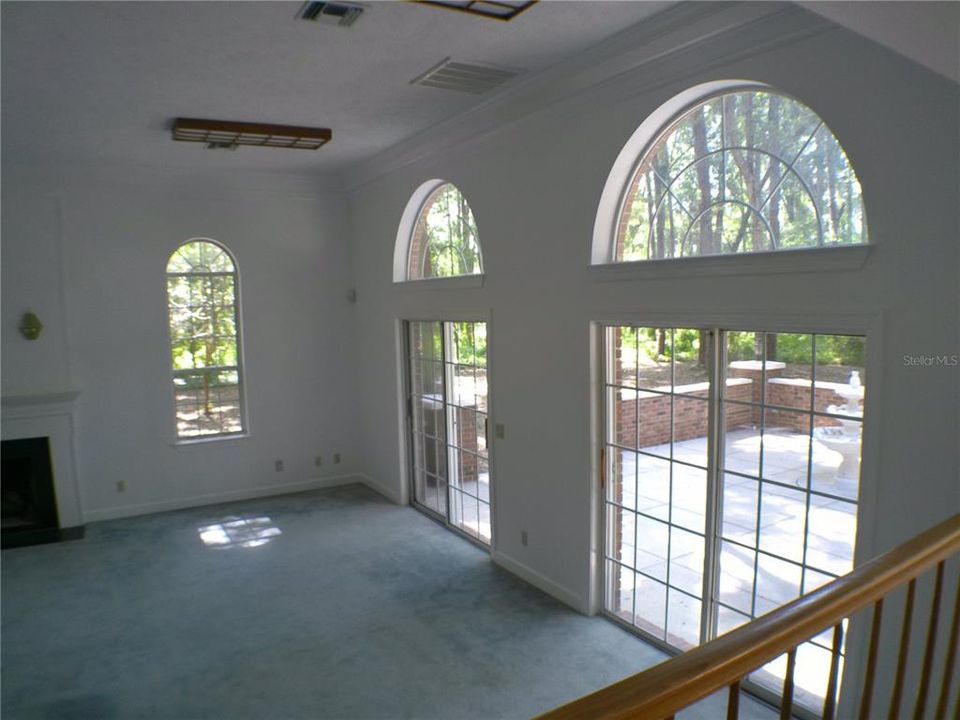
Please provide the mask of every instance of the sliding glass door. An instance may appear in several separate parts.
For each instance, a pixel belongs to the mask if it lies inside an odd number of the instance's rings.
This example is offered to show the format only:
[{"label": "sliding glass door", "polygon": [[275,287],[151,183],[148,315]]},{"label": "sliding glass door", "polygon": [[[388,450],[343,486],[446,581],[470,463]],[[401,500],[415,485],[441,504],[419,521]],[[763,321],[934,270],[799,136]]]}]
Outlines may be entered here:
[{"label": "sliding glass door", "polygon": [[407,324],[409,371],[408,409],[412,451],[413,503],[479,542],[489,545],[491,540],[490,475],[487,439],[487,363],[486,322],[412,321]]},{"label": "sliding glass door", "polygon": [[[617,326],[605,328],[604,431],[605,612],[672,649],[685,650],[725,632],[827,582],[852,568],[857,512],[864,375],[864,337],[710,329]],[[798,651],[797,698],[812,705],[824,696],[830,644],[828,638],[816,638]],[[753,676],[753,681],[777,692],[783,673],[782,665],[774,662]]]}]

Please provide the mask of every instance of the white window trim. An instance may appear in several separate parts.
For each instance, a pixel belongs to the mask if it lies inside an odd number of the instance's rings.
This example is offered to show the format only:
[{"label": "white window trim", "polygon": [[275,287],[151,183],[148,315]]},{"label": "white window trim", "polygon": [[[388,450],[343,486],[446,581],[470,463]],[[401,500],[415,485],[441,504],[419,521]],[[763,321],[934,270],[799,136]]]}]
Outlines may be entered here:
[{"label": "white window trim", "polygon": [[396,281],[397,287],[407,291],[420,291],[443,290],[466,288],[479,288],[483,286],[485,278],[484,274],[475,274],[444,277],[436,277]]},{"label": "white window trim", "polygon": [[252,434],[246,431],[235,433],[226,433],[214,435],[199,436],[188,438],[178,438],[171,443],[172,447],[181,448],[231,440],[242,440],[250,438]]},{"label": "white window trim", "polygon": [[481,272],[474,274],[441,277],[419,278],[410,278],[408,273],[410,245],[421,213],[427,200],[436,189],[445,184],[452,184],[459,192],[459,186],[444,179],[434,178],[423,183],[416,189],[408,201],[400,220],[395,243],[393,265],[393,282],[408,287],[418,286],[422,283],[431,283],[434,288],[481,287],[485,273],[485,266],[482,247],[479,237],[477,239],[477,248]]},{"label": "white window trim", "polygon": [[844,245],[747,253],[659,259],[597,264],[590,267],[590,275],[594,280],[603,282],[612,281],[669,279],[682,277],[751,275],[793,273],[816,273],[859,270],[865,265],[876,246],[872,244]]}]

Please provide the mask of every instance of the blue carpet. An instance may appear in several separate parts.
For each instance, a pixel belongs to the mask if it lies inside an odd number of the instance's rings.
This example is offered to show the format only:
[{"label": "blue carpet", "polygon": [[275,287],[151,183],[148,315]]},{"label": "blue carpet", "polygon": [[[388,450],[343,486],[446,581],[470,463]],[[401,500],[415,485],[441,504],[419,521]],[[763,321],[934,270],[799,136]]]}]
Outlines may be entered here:
[{"label": "blue carpet", "polygon": [[[486,553],[410,508],[396,507],[366,488],[358,485],[91,524],[84,540],[3,551],[2,560],[2,709],[5,720],[71,718],[337,718],[525,718],[594,690],[664,659],[664,654],[606,620],[581,616],[493,564]],[[767,716],[765,708],[745,699],[744,717]],[[710,719],[720,708],[709,703],[693,715]]]}]

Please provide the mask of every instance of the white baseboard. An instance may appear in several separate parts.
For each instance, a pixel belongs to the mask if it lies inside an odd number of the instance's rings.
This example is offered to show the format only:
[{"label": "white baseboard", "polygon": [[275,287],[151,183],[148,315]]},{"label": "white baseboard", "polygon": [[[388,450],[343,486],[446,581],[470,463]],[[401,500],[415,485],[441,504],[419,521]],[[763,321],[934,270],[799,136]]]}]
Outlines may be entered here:
[{"label": "white baseboard", "polygon": [[361,473],[356,476],[363,484],[392,502],[399,505],[404,504],[400,494],[396,489],[385,485],[367,474]]},{"label": "white baseboard", "polygon": [[93,510],[85,510],[83,514],[86,523],[189,508],[235,501],[295,493],[356,483],[368,484],[366,476],[358,474],[352,474],[310,479],[302,482],[241,489],[177,499]]},{"label": "white baseboard", "polygon": [[586,602],[581,597],[529,567],[497,550],[494,550],[491,555],[493,561],[500,566],[582,614],[589,615],[589,610]]}]

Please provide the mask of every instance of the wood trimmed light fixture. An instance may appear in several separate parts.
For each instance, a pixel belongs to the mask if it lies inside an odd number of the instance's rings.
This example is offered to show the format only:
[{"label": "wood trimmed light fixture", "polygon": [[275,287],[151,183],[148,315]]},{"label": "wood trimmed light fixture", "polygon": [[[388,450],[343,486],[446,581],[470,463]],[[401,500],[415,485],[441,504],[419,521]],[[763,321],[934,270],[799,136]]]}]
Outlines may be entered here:
[{"label": "wood trimmed light fixture", "polygon": [[509,21],[534,5],[539,0],[412,0],[420,5],[428,5],[462,12],[490,19]]},{"label": "wood trimmed light fixture", "polygon": [[270,124],[184,118],[176,118],[173,125],[172,136],[175,141],[196,142],[205,143],[209,149],[236,149],[239,145],[317,150],[332,139],[332,131],[328,128],[316,128]]}]

